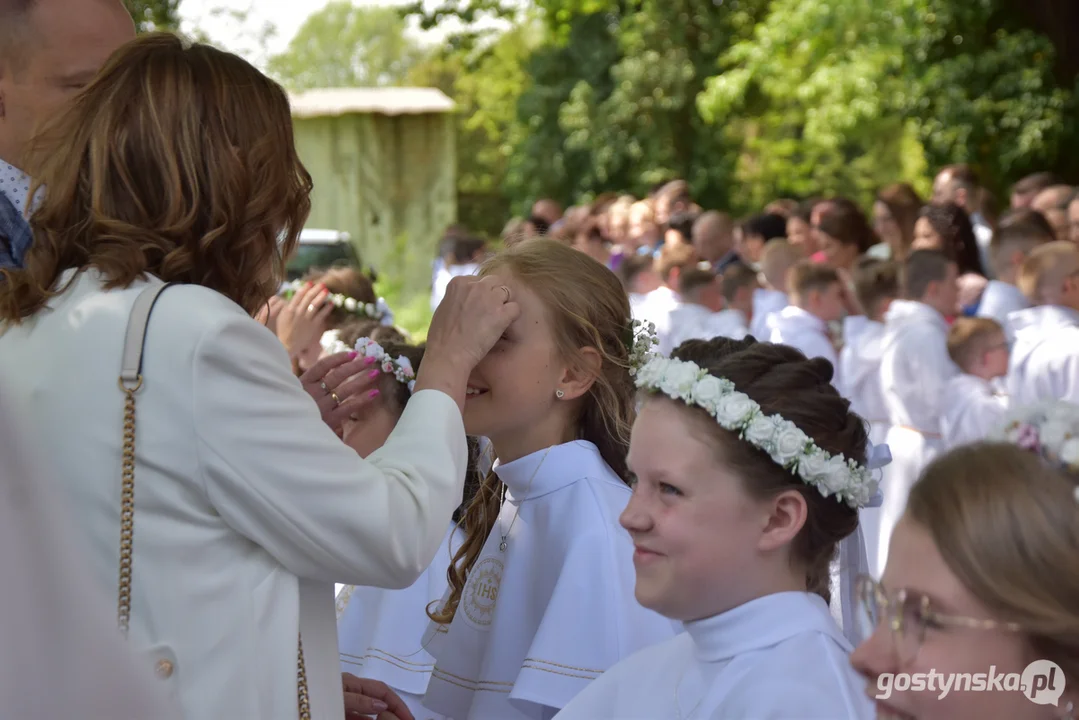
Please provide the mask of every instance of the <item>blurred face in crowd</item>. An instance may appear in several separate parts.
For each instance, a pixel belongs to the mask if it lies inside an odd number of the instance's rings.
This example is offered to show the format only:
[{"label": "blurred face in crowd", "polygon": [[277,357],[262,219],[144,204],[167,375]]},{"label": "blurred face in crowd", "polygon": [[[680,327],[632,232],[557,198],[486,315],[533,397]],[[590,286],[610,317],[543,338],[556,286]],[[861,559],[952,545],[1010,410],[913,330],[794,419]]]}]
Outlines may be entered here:
[{"label": "blurred face in crowd", "polygon": [[822,231],[820,234],[822,241],[822,249],[829,264],[836,268],[848,269],[852,268],[859,255],[857,246],[843,243]]},{"label": "blurred face in crowd", "polygon": [[834,322],[842,319],[845,313],[845,305],[843,299],[842,289],[840,283],[834,283],[823,289],[808,291],[806,301],[806,309],[814,315],[825,322]]},{"label": "blurred face in crowd", "polygon": [[960,182],[956,181],[951,172],[946,171],[939,173],[934,182],[932,201],[933,205],[941,205],[951,203],[968,210],[968,191]]},{"label": "blurred face in crowd", "polygon": [[1068,210],[1069,234],[1068,239],[1079,246],[1079,195],[1077,198],[1070,203]]},{"label": "blurred face in crowd", "polygon": [[955,263],[949,263],[947,274],[943,281],[931,283],[927,289],[923,302],[933,307],[946,317],[954,316],[958,312],[959,306],[958,267]]},{"label": "blurred face in crowd", "polygon": [[927,218],[922,217],[917,220],[914,230],[914,237],[911,248],[913,250],[936,250],[941,251],[945,250],[943,240]]},{"label": "blurred face in crowd", "polygon": [[788,240],[791,244],[800,246],[804,248],[806,256],[813,254],[816,250],[812,237],[811,228],[809,224],[802,218],[798,216],[792,216],[787,220],[786,232]]},{"label": "blurred face in crowd", "polygon": [[66,101],[88,84],[112,53],[135,36],[133,21],[119,0],[36,0],[15,34],[15,48],[0,48],[0,158],[18,167],[27,143],[40,125],[54,115]]},{"label": "blurred face in crowd", "polygon": [[875,231],[882,241],[892,249],[894,257],[899,257],[899,251],[903,245],[902,230],[887,204],[878,200],[873,205],[873,225]]},{"label": "blurred face in crowd", "polygon": [[629,234],[630,242],[635,245],[639,245],[649,241],[655,233],[656,227],[650,210],[646,204],[642,203],[637,203],[631,207],[629,215]]}]

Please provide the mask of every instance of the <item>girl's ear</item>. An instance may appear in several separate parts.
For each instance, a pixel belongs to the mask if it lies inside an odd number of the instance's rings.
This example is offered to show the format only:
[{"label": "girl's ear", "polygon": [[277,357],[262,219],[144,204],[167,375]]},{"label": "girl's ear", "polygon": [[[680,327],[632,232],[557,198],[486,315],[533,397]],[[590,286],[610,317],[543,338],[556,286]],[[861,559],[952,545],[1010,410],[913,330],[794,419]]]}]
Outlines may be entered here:
[{"label": "girl's ear", "polygon": [[806,523],[808,511],[806,500],[798,490],[787,490],[775,496],[766,507],[767,514],[757,548],[763,552],[773,551],[791,543]]},{"label": "girl's ear", "polygon": [[560,399],[568,400],[580,397],[587,393],[599,375],[602,367],[602,357],[598,350],[592,347],[585,347],[580,350],[579,357],[565,368],[557,390],[562,392]]}]

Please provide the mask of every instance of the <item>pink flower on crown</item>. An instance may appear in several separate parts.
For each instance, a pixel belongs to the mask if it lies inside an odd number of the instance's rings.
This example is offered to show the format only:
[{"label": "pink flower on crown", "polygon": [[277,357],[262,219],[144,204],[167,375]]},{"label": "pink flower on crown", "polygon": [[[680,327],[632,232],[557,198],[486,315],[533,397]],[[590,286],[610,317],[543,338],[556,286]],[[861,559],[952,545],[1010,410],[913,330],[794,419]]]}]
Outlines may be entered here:
[{"label": "pink flower on crown", "polygon": [[1040,452],[1041,446],[1038,430],[1035,426],[1027,423],[1020,423],[1017,428],[1015,442],[1018,446],[1026,450],[1036,452]]}]

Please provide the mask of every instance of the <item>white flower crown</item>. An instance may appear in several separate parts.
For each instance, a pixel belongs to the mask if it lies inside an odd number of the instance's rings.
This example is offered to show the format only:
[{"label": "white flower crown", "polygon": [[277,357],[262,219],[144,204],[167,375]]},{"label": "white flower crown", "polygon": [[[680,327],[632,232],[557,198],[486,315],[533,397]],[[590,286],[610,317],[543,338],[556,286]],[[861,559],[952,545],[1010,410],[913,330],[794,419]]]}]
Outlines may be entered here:
[{"label": "white flower crown", "polygon": [[743,440],[767,453],[774,462],[799,477],[806,484],[816,487],[823,497],[833,496],[855,509],[866,507],[877,493],[878,482],[867,468],[841,454],[834,456],[817,446],[811,438],[791,422],[778,415],[765,415],[760,406],[747,395],[737,391],[732,381],[712,375],[693,362],[655,356],[636,372],[636,387],[660,392],[667,396],[704,409],[725,429],[735,433]]},{"label": "white flower crown", "polygon": [[629,373],[633,376],[656,355],[651,348],[659,344],[654,323],[646,321],[631,320],[630,327],[630,336],[627,348],[629,355]]},{"label": "white flower crown", "polygon": [[415,382],[415,372],[409,359],[403,355],[399,355],[395,360],[378,343],[367,337],[361,337],[357,341],[354,349],[362,356],[376,359],[381,370],[385,373],[393,375],[396,380],[406,385],[410,393],[414,390]]},{"label": "white flower crown", "polygon": [[[1017,445],[1021,448],[1038,454],[1049,463],[1079,477],[1079,405],[1061,401],[1054,401],[1020,408],[1010,413],[1003,426],[993,435],[994,439]],[[1079,503],[1079,485],[1075,490],[1075,499]]]},{"label": "white flower crown", "polygon": [[[331,293],[328,297],[329,301],[337,308],[387,324],[392,324],[393,314],[384,298],[379,297],[375,303],[361,303],[354,298],[338,293]],[[284,285],[280,293],[284,298],[288,299],[304,288],[304,283],[297,280]]]}]

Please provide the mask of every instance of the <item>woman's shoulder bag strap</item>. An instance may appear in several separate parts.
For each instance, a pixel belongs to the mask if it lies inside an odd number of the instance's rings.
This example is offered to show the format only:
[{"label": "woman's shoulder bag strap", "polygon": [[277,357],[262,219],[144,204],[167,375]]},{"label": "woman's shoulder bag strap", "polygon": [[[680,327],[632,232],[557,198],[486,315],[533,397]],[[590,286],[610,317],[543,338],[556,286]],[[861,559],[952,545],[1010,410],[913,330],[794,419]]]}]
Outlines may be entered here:
[{"label": "woman's shoulder bag strap", "polygon": [[125,637],[128,632],[130,619],[133,548],[135,445],[135,395],[143,385],[142,364],[147,326],[154,306],[160,295],[170,284],[148,286],[137,297],[131,311],[126,331],[118,384],[125,397],[124,407],[121,488],[121,519],[118,609],[118,624]]}]

